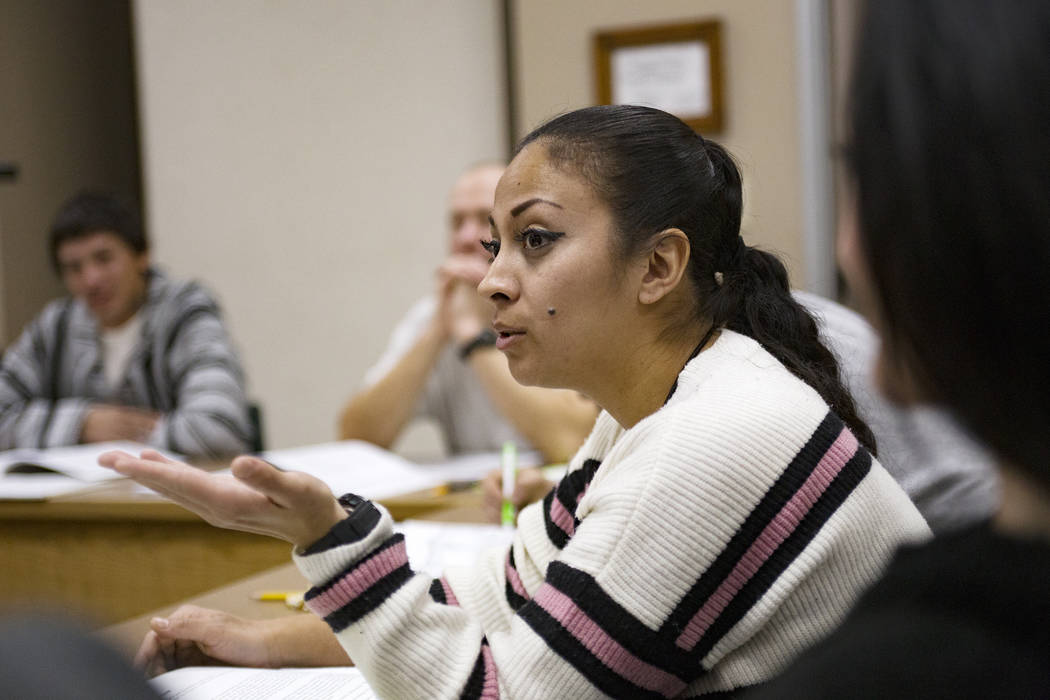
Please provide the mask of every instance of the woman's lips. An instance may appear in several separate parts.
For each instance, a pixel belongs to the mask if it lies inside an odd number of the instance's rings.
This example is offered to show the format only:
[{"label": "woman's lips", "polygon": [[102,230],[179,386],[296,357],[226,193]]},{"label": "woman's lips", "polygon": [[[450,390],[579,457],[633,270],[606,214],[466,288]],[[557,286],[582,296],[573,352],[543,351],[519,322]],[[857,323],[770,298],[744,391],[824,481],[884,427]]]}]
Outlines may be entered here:
[{"label": "woman's lips", "polygon": [[502,331],[498,333],[496,343],[496,348],[503,351],[510,347],[524,338],[525,334],[524,331]]}]

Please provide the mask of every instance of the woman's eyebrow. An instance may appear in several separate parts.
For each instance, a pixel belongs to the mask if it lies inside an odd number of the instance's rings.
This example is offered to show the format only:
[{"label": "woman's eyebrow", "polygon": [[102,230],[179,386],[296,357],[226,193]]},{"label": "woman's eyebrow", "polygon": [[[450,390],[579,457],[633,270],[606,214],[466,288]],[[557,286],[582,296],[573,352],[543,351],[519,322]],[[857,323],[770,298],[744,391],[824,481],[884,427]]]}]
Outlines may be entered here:
[{"label": "woman's eyebrow", "polygon": [[510,211],[511,217],[516,217],[535,204],[539,203],[543,203],[562,209],[562,206],[552,201],[540,198],[533,198],[517,205]]}]

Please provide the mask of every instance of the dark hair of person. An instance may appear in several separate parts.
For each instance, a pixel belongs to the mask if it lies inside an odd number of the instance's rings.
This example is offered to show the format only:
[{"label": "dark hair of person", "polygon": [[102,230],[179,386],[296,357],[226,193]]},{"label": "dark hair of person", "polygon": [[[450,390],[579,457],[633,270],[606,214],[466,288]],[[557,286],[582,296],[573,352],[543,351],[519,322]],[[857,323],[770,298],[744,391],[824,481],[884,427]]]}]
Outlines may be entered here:
[{"label": "dark hair of person", "polygon": [[880,304],[887,350],[895,363],[908,368],[926,397],[944,405],[975,435],[1008,461],[1050,486],[1050,3],[976,0],[882,0],[868,3],[855,55],[848,115],[851,142],[845,150],[855,189],[860,241]]},{"label": "dark hair of person", "polygon": [[872,453],[876,448],[874,436],[857,413],[853,399],[841,381],[835,357],[821,342],[815,321],[790,293],[787,270],[776,256],[746,245],[740,235],[742,204],[741,178],[735,163],[723,147],[703,138],[678,118],[660,110],[637,106],[597,106],[574,111],[554,118],[525,137],[517,148],[518,153],[530,143],[540,142],[553,162],[584,177],[610,209],[617,224],[622,256],[633,255],[651,244],[653,235],[670,228],[681,229],[690,241],[689,276],[698,301],[689,322],[708,322],[752,337],[777,358],[787,369],[815,389]]},{"label": "dark hair of person", "polygon": [[58,271],[58,249],[65,242],[100,232],[113,233],[137,253],[147,252],[149,246],[148,241],[140,221],[134,209],[113,195],[102,192],[85,190],[78,193],[63,203],[56,214],[50,229],[50,253],[53,266]]}]

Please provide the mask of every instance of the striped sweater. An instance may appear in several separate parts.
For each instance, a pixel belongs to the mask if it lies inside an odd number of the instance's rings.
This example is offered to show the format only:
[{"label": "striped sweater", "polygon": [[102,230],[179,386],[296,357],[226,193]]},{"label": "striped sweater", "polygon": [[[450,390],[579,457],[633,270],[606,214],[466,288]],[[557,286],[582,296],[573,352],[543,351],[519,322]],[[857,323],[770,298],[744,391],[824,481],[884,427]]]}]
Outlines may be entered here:
[{"label": "striped sweater", "polygon": [[142,331],[118,387],[112,392],[105,383],[97,322],[84,304],[70,297],[49,303],[5,353],[0,368],[0,448],[65,446],[78,443],[83,421],[92,404],[98,402],[135,406],[156,410],[163,415],[149,441],[152,445],[192,456],[214,456],[234,454],[248,450],[252,435],[241,367],[222,322],[217,304],[207,291],[193,282],[175,283],[157,270],[151,270],[147,298],[141,310],[143,321]]},{"label": "striped sweater", "polygon": [[313,585],[307,605],[326,620],[381,698],[687,697],[761,683],[834,628],[864,589],[877,577],[898,543],[927,538],[929,529],[907,497],[816,394],[751,339],[725,330],[715,344],[687,364],[667,405],[626,431],[604,412],[563,479],[545,500],[523,510],[510,551],[489,553],[472,570],[451,570],[438,580],[410,571],[402,537],[393,534],[387,513],[364,538],[309,555],[295,553],[296,562]]}]

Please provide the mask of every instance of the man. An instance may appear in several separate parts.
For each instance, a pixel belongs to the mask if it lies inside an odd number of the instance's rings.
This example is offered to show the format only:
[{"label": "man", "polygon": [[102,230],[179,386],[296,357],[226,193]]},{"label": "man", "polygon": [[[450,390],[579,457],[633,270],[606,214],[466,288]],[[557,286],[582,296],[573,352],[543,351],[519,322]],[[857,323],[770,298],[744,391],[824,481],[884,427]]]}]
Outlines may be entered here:
[{"label": "man", "polygon": [[594,404],[574,392],[520,386],[510,374],[505,357],[495,349],[491,304],[478,296],[476,288],[486,271],[489,257],[479,242],[489,237],[489,222],[496,186],[503,171],[502,165],[482,164],[467,170],[455,183],[449,198],[449,255],[438,269],[435,294],[418,302],[395,329],[387,351],[365,377],[365,387],[349,401],[340,419],[343,439],[362,439],[388,448],[414,417],[430,417],[438,423],[450,453],[497,450],[505,440],[514,440],[519,446],[538,450],[548,464],[567,461],[588,435],[598,411]]},{"label": "man", "polygon": [[58,212],[49,235],[52,261],[70,296],[47,305],[4,355],[0,371],[0,448],[45,447],[130,439],[191,456],[220,456],[246,451],[253,437],[240,367],[212,297],[197,284],[172,282],[150,265],[148,240],[136,216],[110,195],[83,191],[65,203]]}]

